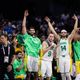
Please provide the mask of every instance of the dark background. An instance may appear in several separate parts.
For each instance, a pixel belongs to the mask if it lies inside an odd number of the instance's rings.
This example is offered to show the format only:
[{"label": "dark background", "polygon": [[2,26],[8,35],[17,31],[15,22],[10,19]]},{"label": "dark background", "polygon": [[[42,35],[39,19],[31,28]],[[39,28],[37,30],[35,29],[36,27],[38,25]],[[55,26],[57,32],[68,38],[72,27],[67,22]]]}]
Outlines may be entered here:
[{"label": "dark background", "polygon": [[6,18],[11,19],[21,19],[22,15],[23,15],[23,11],[26,9],[29,9],[30,13],[30,15],[37,16],[38,15],[42,16],[47,15],[52,15],[56,16],[61,14],[62,13],[69,13],[71,15],[75,14],[73,13],[80,14],[80,0],[0,0],[0,15],[2,15]]}]

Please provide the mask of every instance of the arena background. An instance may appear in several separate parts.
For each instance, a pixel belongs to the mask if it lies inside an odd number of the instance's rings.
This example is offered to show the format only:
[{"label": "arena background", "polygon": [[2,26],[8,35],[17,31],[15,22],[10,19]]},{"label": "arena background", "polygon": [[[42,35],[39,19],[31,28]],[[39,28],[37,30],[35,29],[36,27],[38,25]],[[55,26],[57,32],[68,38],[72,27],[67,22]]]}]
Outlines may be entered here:
[{"label": "arena background", "polygon": [[[28,9],[30,14],[30,16],[31,18],[36,16],[40,16],[42,17],[46,16],[46,15],[51,17],[52,15],[53,20],[57,22],[61,20],[59,20],[61,15],[61,14],[65,13],[63,14],[69,14],[71,18],[73,15],[74,14],[79,15],[79,19],[80,17],[80,0],[0,0],[0,20],[4,17],[5,19],[12,20],[21,20],[23,17],[23,13],[25,9]],[[66,25],[67,26],[57,26],[59,29],[59,27],[62,28],[66,28],[70,33],[73,27],[73,23],[75,22],[71,22],[72,20],[73,19],[69,19]],[[80,25],[80,20],[79,22],[79,27]],[[33,23],[34,23],[32,19],[31,19]],[[29,22],[31,22],[30,20]]]},{"label": "arena background", "polygon": [[42,15],[40,16],[47,15],[54,15],[55,16],[59,15],[64,12],[65,13],[69,12],[67,13],[72,14],[74,13],[79,14],[80,12],[80,0],[0,0],[0,15],[4,15],[6,17],[10,19],[17,19],[21,18],[22,15],[24,10],[27,8],[29,9],[31,14],[34,15]]}]

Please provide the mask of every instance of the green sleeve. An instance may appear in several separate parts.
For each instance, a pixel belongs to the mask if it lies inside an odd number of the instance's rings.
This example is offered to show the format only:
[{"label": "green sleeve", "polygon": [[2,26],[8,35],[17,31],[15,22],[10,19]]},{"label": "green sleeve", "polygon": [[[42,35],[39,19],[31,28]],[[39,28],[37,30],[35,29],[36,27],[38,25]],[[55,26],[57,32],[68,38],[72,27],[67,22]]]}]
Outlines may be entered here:
[{"label": "green sleeve", "polygon": [[17,38],[19,44],[24,45],[25,45],[25,41],[24,43],[25,39],[26,39],[30,37],[31,36],[27,34],[29,33],[25,33],[24,35],[22,34],[18,34],[16,38]]},{"label": "green sleeve", "polygon": [[11,65],[13,65],[13,69],[16,69],[20,66],[17,64],[17,60],[14,60],[13,64]]}]

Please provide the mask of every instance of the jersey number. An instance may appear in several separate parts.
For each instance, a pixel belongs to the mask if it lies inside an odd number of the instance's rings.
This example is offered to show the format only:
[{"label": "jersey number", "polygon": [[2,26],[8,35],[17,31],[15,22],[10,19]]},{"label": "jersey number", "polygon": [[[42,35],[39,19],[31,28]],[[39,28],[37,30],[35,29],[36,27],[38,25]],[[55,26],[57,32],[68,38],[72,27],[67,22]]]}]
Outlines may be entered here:
[{"label": "jersey number", "polygon": [[61,46],[61,50],[64,51],[66,51],[66,46],[64,45],[65,46]]},{"label": "jersey number", "polygon": [[48,52],[48,57],[52,56],[51,55],[51,51]]}]

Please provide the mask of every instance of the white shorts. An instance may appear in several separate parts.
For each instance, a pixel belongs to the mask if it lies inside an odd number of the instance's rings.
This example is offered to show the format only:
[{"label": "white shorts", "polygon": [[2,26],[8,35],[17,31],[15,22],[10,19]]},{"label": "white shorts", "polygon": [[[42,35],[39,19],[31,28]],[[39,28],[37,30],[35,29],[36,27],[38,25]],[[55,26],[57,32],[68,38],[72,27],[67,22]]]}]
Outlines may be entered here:
[{"label": "white shorts", "polygon": [[52,75],[52,63],[53,62],[49,61],[42,60],[41,65],[41,76],[44,77],[51,77]]},{"label": "white shorts", "polygon": [[76,79],[74,80],[80,80],[80,74],[77,74]]},{"label": "white shorts", "polygon": [[70,72],[70,57],[68,56],[62,57],[64,56],[60,56],[59,59],[59,68],[61,73],[65,73]]},{"label": "white shorts", "polygon": [[33,56],[28,56],[28,60],[27,67],[29,72],[38,72],[38,62],[39,58],[31,57]]}]

